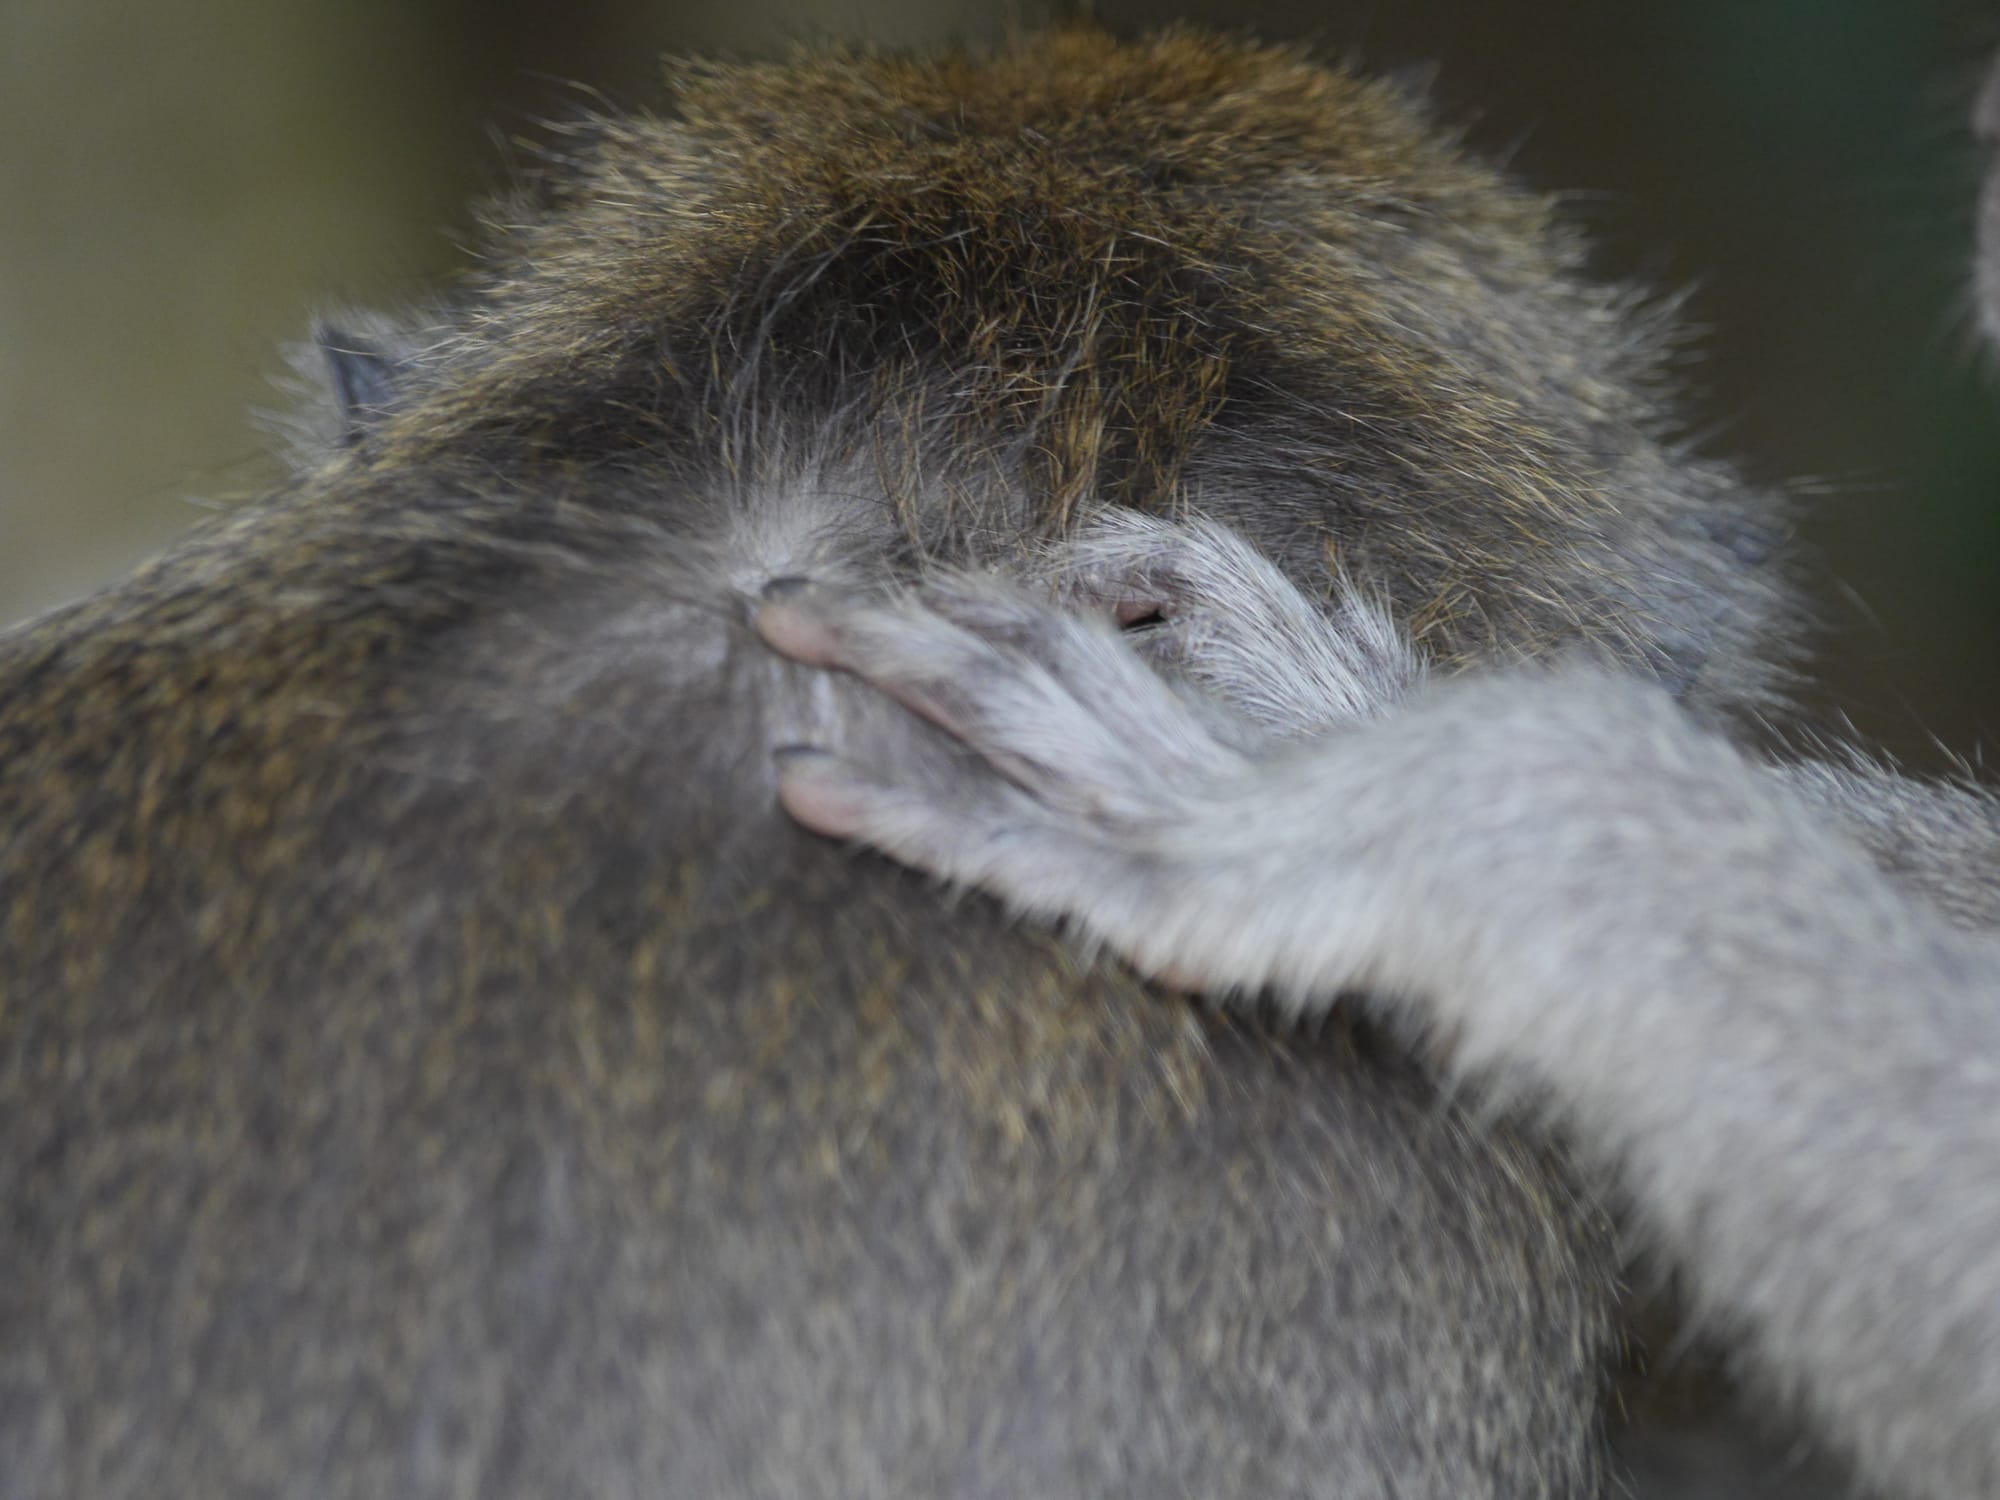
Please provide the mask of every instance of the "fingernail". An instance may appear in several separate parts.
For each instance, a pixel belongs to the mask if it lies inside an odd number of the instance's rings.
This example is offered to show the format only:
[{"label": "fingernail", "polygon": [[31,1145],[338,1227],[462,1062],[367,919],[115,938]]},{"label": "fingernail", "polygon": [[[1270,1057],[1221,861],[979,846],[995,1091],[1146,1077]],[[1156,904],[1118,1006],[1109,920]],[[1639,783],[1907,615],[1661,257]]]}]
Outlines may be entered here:
[{"label": "fingernail", "polygon": [[763,599],[771,601],[784,601],[797,599],[814,590],[817,586],[812,579],[799,575],[785,575],[770,579],[761,587],[760,594]]},{"label": "fingernail", "polygon": [[817,763],[826,763],[834,759],[831,753],[813,745],[796,743],[779,746],[772,752],[774,760],[781,770],[807,767]]}]

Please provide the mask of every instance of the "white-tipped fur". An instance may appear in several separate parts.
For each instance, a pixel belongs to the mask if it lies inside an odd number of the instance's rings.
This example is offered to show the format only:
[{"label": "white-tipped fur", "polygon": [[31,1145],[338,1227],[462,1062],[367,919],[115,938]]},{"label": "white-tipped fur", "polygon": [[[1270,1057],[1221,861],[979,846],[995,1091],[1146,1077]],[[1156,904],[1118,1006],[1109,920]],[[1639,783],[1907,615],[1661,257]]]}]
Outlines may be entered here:
[{"label": "white-tipped fur", "polygon": [[1131,511],[1108,515],[1059,553],[1051,571],[1061,591],[1086,602],[1151,601],[1163,612],[1162,635],[1170,645],[1169,664],[1275,736],[1289,738],[1380,714],[1422,685],[1424,661],[1395,624],[1386,602],[1338,576],[1334,596],[1324,609],[1302,595],[1277,567],[1227,528],[1202,517],[1181,526]]}]

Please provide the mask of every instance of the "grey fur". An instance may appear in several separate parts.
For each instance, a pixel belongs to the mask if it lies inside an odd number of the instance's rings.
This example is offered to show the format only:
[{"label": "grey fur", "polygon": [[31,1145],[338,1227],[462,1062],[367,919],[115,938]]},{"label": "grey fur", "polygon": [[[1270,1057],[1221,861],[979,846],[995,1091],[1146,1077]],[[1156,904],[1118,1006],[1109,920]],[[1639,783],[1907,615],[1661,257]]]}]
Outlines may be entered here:
[{"label": "grey fur", "polygon": [[[14,1500],[172,1495],[869,1497],[1130,1495],[1599,1496],[1609,1281],[1605,1224],[1539,1149],[1439,1103],[1415,1074],[1348,1033],[1285,1041],[1190,1011],[888,866],[801,836],[778,814],[766,765],[772,748],[808,735],[915,780],[949,780],[950,750],[858,687],[776,662],[755,643],[737,583],[804,571],[867,581],[896,576],[893,508],[834,474],[790,474],[659,524],[576,517],[559,543],[490,538],[425,588],[383,589],[356,619],[347,557],[326,593],[225,587],[308,545],[423,557],[425,516],[467,498],[422,479],[398,479],[392,532],[331,533],[322,506],[280,506],[192,546],[132,587],[8,639],[4,813],[0,1220],[0,1494]],[[101,761],[65,769],[60,725],[117,682],[141,683]],[[181,695],[219,681],[241,709],[201,724],[199,759],[170,757]],[[391,628],[425,648],[325,665],[286,636],[354,641]],[[287,790],[242,830],[225,792],[268,773]],[[149,816],[141,790],[165,766],[184,779],[180,805]],[[492,564],[507,598],[447,624]],[[254,611],[240,634],[214,614],[178,624],[213,600]],[[510,515],[535,497],[496,489],[475,502]]]}]

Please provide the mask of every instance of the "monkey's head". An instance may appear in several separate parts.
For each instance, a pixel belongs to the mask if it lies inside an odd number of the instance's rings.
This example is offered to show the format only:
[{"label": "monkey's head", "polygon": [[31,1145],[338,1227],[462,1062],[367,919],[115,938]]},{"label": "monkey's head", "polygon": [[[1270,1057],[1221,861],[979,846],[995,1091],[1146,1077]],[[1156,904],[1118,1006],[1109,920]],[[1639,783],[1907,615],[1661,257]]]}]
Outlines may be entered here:
[{"label": "monkey's head", "polygon": [[[1780,532],[1766,498],[1676,447],[1657,386],[1668,327],[1634,297],[1580,279],[1581,247],[1545,201],[1470,158],[1398,89],[1286,53],[1178,31],[1129,47],[1091,31],[1064,31],[989,58],[818,57],[779,65],[678,67],[672,113],[589,122],[560,143],[540,181],[491,213],[487,268],[437,325],[365,342],[344,379],[369,430],[342,461],[382,472],[424,467],[556,474],[570,500],[691,537],[763,523],[759,552],[779,572],[886,549],[910,559],[1008,554],[1026,533],[1059,536],[1102,507],[1205,511],[1240,527],[1306,586],[1325,589],[1337,570],[1388,595],[1419,642],[1448,667],[1593,643],[1705,705],[1761,702],[1770,690],[1787,597],[1769,562]],[[761,504],[771,491],[824,493],[826,505]]]},{"label": "monkey's head", "polygon": [[4,1191],[0,1341],[28,1376],[0,1394],[0,1490],[156,1493],[842,1495],[1385,1492],[1593,1493],[1599,1380],[1609,1284],[1600,1222],[1517,1135],[1467,1122],[1350,1037],[1276,1038],[1166,1002],[1130,973],[791,825],[774,797],[773,747],[808,739],[921,776],[952,750],[853,679],[783,663],[749,629],[747,602],[782,573],[893,584],[935,561],[1021,562],[1111,507],[1205,511],[1238,528],[1310,589],[1345,574],[1388,598],[1434,656],[1454,665],[1593,642],[1713,703],[1757,698],[1779,596],[1753,558],[1766,527],[1755,496],[1665,447],[1648,319],[1576,277],[1577,249],[1539,201],[1470,162],[1397,92],[1284,54],[1177,33],[1134,47],[1066,32],[987,60],[854,58],[681,71],[673,112],[599,120],[560,144],[539,186],[493,212],[484,269],[434,318],[323,332],[343,434],[280,494],[209,529],[121,586],[0,640],[0,1174]]}]

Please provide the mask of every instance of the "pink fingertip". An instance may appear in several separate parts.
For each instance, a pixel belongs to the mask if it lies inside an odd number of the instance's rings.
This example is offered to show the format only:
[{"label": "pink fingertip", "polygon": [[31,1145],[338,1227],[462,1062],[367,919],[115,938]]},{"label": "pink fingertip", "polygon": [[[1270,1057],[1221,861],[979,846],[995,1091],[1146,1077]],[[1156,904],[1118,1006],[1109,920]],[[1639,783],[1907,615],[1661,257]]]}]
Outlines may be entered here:
[{"label": "pink fingertip", "polygon": [[860,835],[864,801],[852,781],[835,769],[809,760],[780,768],[778,788],[780,802],[790,816],[809,830],[834,838],[853,838]]},{"label": "pink fingertip", "polygon": [[760,604],[753,617],[756,630],[765,643],[781,654],[803,664],[817,666],[836,666],[840,664],[838,637],[824,619],[805,606],[786,601],[767,601]]}]

